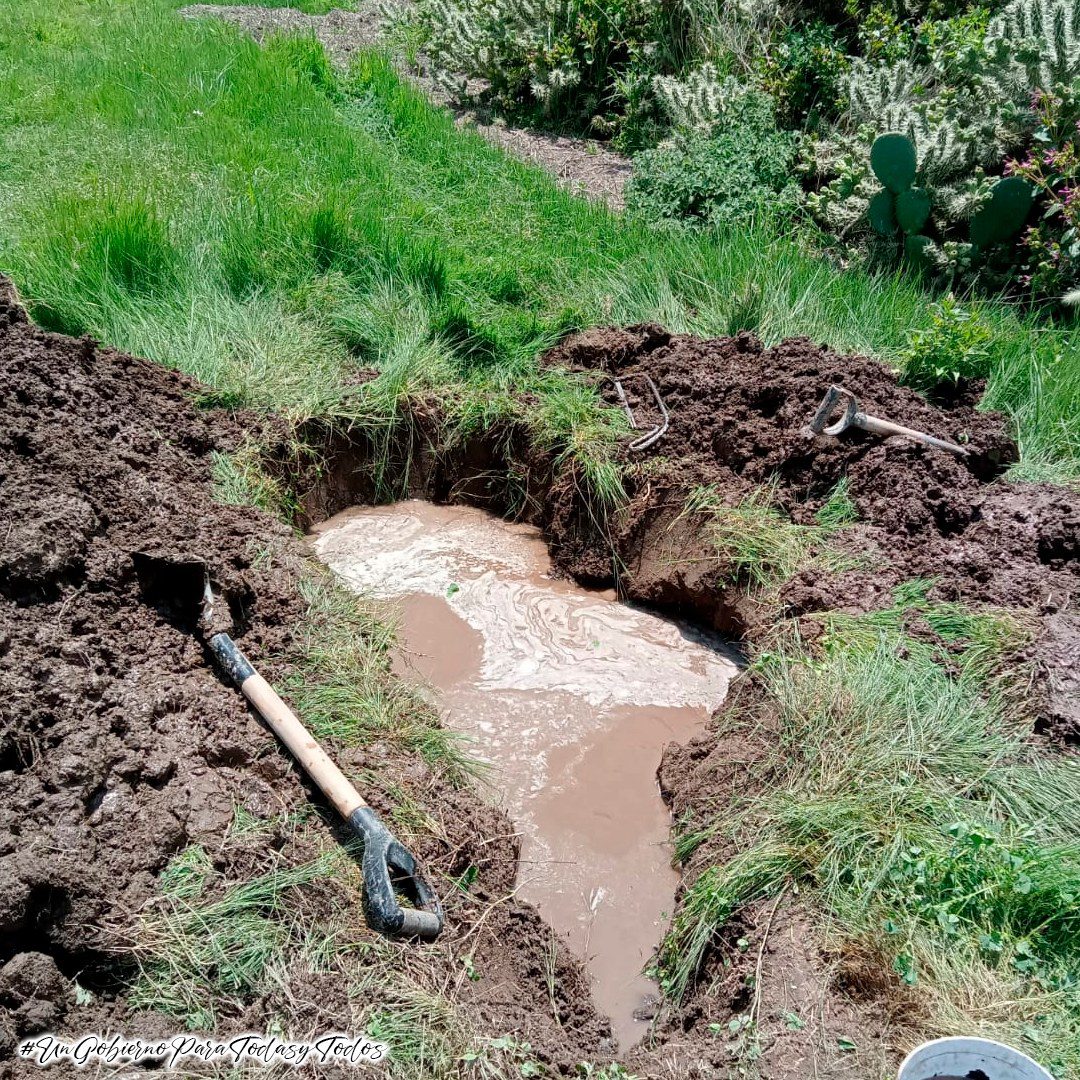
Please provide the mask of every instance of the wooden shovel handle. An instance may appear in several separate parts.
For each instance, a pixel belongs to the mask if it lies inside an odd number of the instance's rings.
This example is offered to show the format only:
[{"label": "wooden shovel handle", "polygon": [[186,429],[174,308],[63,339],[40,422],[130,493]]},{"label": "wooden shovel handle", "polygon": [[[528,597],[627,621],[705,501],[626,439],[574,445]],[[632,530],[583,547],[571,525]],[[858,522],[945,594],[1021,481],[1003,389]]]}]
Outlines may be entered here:
[{"label": "wooden shovel handle", "polygon": [[212,637],[209,643],[227,673],[289,751],[303,770],[314,782],[347,823],[357,809],[367,807],[366,803],[351,783],[273,688],[251,665],[226,633]]},{"label": "wooden shovel handle", "polygon": [[893,422],[874,417],[857,411],[851,421],[852,425],[860,427],[869,432],[885,436],[899,435],[951,453],[959,457],[966,457],[970,452],[964,447]]}]

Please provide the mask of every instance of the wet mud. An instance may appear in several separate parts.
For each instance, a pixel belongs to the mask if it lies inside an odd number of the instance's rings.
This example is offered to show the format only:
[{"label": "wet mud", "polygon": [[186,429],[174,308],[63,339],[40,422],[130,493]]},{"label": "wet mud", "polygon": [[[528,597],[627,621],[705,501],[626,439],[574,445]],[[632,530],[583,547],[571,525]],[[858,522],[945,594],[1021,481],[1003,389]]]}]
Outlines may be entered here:
[{"label": "wet mud", "polygon": [[319,525],[312,540],[317,554],[357,592],[394,600],[401,617],[402,673],[432,686],[449,726],[470,738],[474,754],[491,765],[491,786],[522,836],[517,890],[587,963],[597,1007],[611,1017],[617,1038],[624,1048],[644,1033],[658,989],[641,975],[665,929],[678,884],[669,843],[670,816],[657,788],[656,773],[664,746],[700,734],[711,712],[720,705],[736,668],[719,641],[618,603],[614,592],[587,592],[569,581],[552,579],[550,557],[537,529],[503,522],[479,509],[414,501],[348,511]]}]

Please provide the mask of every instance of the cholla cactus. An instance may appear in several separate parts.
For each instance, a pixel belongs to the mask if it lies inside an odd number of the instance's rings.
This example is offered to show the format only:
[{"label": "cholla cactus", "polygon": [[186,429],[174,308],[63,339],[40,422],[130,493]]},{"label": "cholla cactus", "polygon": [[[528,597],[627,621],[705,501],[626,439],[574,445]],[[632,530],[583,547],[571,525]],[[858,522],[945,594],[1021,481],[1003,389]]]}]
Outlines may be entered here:
[{"label": "cholla cactus", "polygon": [[744,98],[751,90],[732,76],[721,77],[713,64],[705,63],[681,79],[671,76],[659,76],[653,79],[653,86],[659,101],[673,126],[680,129],[707,132],[714,127],[735,100]]},{"label": "cholla cactus", "polygon": [[1057,85],[1067,86],[1080,76],[1080,4],[1075,0],[1012,0],[988,26],[985,44],[996,62],[986,74],[985,83],[1004,97],[1023,102],[1034,90],[1052,91]]},{"label": "cholla cactus", "polygon": [[906,61],[900,61],[890,65],[873,64],[865,60],[855,60],[842,80],[842,88],[847,98],[847,108],[842,124],[849,130],[856,130],[867,124],[882,130],[900,130],[905,127],[920,99],[919,89],[929,81],[928,72]]},{"label": "cholla cactus", "polygon": [[508,91],[511,97],[526,87],[537,100],[552,108],[561,94],[581,83],[582,73],[568,49],[558,47],[573,27],[581,6],[573,0],[419,0],[410,16],[425,30],[425,49],[437,78],[454,89],[461,89],[464,82],[471,78],[486,80],[497,92]]}]

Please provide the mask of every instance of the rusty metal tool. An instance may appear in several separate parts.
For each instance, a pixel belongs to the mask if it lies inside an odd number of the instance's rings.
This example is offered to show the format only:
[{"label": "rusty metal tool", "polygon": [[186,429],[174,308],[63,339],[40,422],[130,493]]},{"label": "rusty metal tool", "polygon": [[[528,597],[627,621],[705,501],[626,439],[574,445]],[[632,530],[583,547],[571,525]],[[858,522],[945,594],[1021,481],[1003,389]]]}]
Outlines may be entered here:
[{"label": "rusty metal tool", "polygon": [[[215,621],[215,601],[206,564],[200,559],[185,557],[165,557],[138,552],[131,555],[144,596],[152,603],[164,605],[183,620],[206,643],[222,671],[252,705],[353,832],[363,840],[364,918],[372,929],[388,935],[434,940],[440,933],[445,919],[437,895],[424,879],[415,860],[405,847],[392,835],[329,756],[265,679],[256,671],[228,633],[217,630],[223,620],[220,614]],[[397,891],[411,904],[404,908],[397,899]]]},{"label": "rusty metal tool", "polygon": [[[658,387],[652,378],[643,372],[626,376],[626,378],[639,378],[644,380],[651,393],[659,411],[661,420],[629,443],[627,447],[630,451],[640,452],[655,444],[669,428],[669,414]],[[638,431],[643,430],[638,423],[634,412],[630,405],[622,381],[614,376],[610,376],[620,403],[624,410],[631,428]]]},{"label": "rusty metal tool", "polygon": [[[969,450],[964,447],[890,421],[871,416],[859,410],[856,396],[850,391],[834,384],[830,386],[817,410],[804,431],[806,437],[813,437],[819,434],[837,436],[849,427],[857,427],[874,434],[886,436],[899,435],[951,453],[959,457],[968,457]],[[838,405],[842,410],[840,417],[830,424],[828,420],[835,415]]]}]

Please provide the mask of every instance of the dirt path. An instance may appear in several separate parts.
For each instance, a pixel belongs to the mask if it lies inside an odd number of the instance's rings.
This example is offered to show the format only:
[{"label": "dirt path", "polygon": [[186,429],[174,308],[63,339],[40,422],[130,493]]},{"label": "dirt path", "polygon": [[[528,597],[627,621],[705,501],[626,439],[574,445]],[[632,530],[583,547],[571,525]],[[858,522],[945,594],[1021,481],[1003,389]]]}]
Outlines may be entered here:
[{"label": "dirt path", "polygon": [[[515,156],[546,169],[568,189],[618,208],[623,206],[623,189],[631,173],[631,162],[599,141],[546,134],[510,126],[484,115],[455,105],[431,77],[408,70],[402,73],[421,87],[430,98],[453,112],[459,124],[472,126],[485,138]],[[354,52],[377,45],[382,21],[378,4],[360,1],[357,11],[335,10],[323,16],[308,15],[290,8],[263,8],[252,6],[191,5],[180,10],[185,17],[219,17],[243,28],[258,40],[277,31],[313,32],[324,46],[332,62],[340,68],[346,68]]]}]

